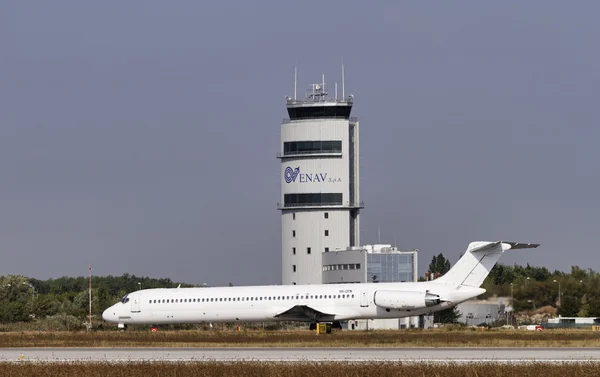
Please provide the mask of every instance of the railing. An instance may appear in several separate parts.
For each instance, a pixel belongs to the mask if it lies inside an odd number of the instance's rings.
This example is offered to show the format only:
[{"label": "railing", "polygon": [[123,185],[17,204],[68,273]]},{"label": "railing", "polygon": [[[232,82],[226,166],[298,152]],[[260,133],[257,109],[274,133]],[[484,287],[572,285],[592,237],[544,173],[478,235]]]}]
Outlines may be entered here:
[{"label": "railing", "polygon": [[354,99],[352,96],[348,96],[345,98],[340,98],[322,97],[317,95],[313,98],[307,97],[303,99],[295,99],[289,98],[285,101],[287,105],[299,105],[307,103],[311,103],[330,102],[344,104],[352,104]]},{"label": "railing", "polygon": [[[294,121],[301,120],[305,120],[326,119],[348,119],[350,123],[355,123],[358,121],[358,117],[351,117],[347,118],[344,116],[319,116],[317,117],[303,117],[295,118]],[[292,122],[293,121],[289,118],[283,118],[282,123],[283,124],[287,124]]]},{"label": "railing", "polygon": [[325,207],[348,208],[364,208],[364,202],[355,203],[345,202],[342,203],[338,202],[323,202],[319,203],[301,203],[285,204],[277,203],[277,209],[279,210],[297,208],[317,208]]}]

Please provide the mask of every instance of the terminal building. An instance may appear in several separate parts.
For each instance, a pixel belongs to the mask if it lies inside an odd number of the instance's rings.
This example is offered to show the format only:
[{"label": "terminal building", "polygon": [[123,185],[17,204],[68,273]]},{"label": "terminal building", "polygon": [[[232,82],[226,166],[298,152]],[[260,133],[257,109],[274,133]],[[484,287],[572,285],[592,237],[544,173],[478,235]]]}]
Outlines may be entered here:
[{"label": "terminal building", "polygon": [[281,141],[278,156],[281,162],[281,197],[277,209],[281,211],[282,231],[282,285],[322,284],[322,254],[334,250],[359,245],[359,212],[363,206],[360,201],[359,188],[359,119],[350,116],[353,105],[353,96],[345,96],[342,79],[342,96],[338,98],[336,85],[335,96],[330,96],[323,76],[323,82],[311,85],[304,99],[286,98],[288,118],[281,123]]},{"label": "terminal building", "polygon": [[472,326],[477,326],[483,324],[491,324],[501,319],[506,319],[508,309],[504,302],[504,298],[492,298],[485,300],[475,299],[463,302],[457,305],[457,308],[460,313],[459,322]]},{"label": "terminal building", "polygon": [[[365,283],[414,282],[418,281],[418,250],[401,251],[391,245],[374,244],[357,247],[349,247],[343,250],[335,250],[322,254],[323,263],[322,270],[324,284]],[[425,322],[426,318],[422,317],[407,317],[409,318],[393,319],[359,320],[351,321],[346,325],[350,329],[394,329],[422,327],[429,327]]]}]

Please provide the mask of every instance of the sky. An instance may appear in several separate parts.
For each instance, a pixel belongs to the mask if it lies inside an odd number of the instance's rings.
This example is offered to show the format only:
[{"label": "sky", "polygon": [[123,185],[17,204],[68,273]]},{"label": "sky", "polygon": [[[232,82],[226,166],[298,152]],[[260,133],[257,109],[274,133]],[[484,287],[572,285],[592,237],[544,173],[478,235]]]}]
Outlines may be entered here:
[{"label": "sky", "polygon": [[354,95],[353,115],[360,119],[361,217],[361,243],[395,243],[400,249],[419,249],[419,272],[423,275],[433,255],[443,253],[453,264],[472,240],[501,240],[542,243],[538,249],[506,253],[499,262],[537,265],[568,272],[573,264],[600,271],[596,250],[600,234],[599,124],[600,52],[598,48],[600,3],[592,1],[415,2],[403,1],[202,2],[184,1],[106,1],[0,2],[0,274],[21,274],[39,279],[86,275],[90,263],[95,275],[124,274],[167,278],[194,284],[226,285],[279,284],[281,279],[280,166],[278,161],[280,122],[286,117],[285,96],[293,94],[293,72],[297,65],[299,93],[324,75],[328,83],[341,80],[341,60],[345,66],[346,92]]}]

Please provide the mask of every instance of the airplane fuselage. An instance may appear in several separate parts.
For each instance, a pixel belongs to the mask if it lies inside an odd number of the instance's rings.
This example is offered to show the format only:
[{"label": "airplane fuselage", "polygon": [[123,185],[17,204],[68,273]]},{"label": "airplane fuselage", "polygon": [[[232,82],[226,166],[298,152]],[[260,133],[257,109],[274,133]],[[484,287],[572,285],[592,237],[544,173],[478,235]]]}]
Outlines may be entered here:
[{"label": "airplane fuselage", "polygon": [[[275,320],[296,321],[335,321],[355,319],[388,318],[399,318],[430,313],[451,307],[483,293],[485,289],[469,287],[456,291],[457,287],[433,282],[305,285],[228,287],[149,289],[133,292],[124,297],[122,301],[108,308],[103,315],[105,320],[123,325],[136,324],[155,324],[250,321],[271,321]],[[318,313],[311,319],[312,310]],[[286,312],[291,308],[296,308],[295,311]]]}]

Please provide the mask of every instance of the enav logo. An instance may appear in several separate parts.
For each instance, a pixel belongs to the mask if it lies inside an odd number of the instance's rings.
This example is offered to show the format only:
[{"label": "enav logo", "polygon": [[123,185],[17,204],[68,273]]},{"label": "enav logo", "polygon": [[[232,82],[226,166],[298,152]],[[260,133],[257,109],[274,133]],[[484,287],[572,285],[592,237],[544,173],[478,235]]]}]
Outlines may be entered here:
[{"label": "enav logo", "polygon": [[294,168],[290,167],[286,167],[284,174],[284,178],[286,183],[290,183],[298,181],[300,183],[320,183],[324,182],[333,183],[341,182],[341,178],[334,178],[328,177],[328,173],[301,173],[299,167]]},{"label": "enav logo", "polygon": [[284,174],[286,183],[296,182],[295,181],[296,179],[299,174],[300,170],[299,166],[294,169],[290,168],[292,167],[287,167]]}]

